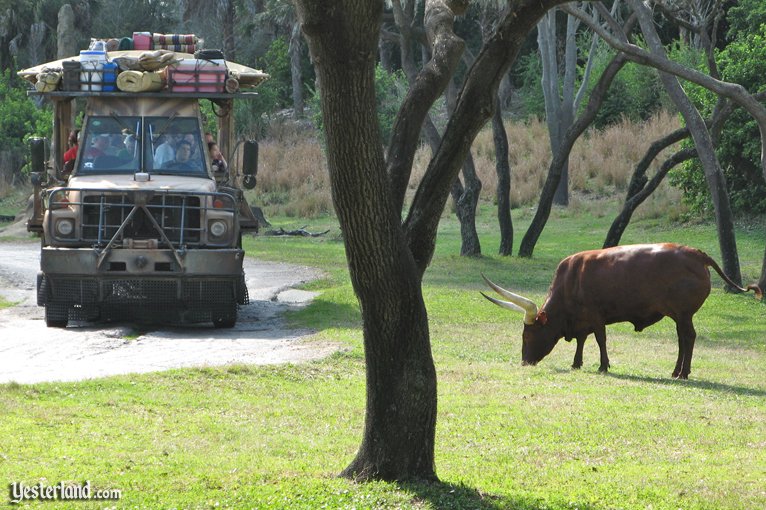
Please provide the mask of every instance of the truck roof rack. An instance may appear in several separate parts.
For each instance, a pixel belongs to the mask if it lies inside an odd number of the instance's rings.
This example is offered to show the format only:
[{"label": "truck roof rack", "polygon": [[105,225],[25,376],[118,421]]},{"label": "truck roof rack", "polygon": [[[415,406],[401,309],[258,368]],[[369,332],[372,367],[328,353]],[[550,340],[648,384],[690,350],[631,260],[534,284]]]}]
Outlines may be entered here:
[{"label": "truck roof rack", "polygon": [[102,92],[84,91],[60,91],[42,92],[35,90],[30,90],[27,95],[34,96],[40,96],[58,98],[75,98],[79,97],[86,98],[98,97],[111,98],[178,98],[201,99],[251,99],[259,95],[256,91],[244,92],[239,91],[234,93],[220,92],[173,92],[169,91],[151,92],[133,92],[111,91]]}]

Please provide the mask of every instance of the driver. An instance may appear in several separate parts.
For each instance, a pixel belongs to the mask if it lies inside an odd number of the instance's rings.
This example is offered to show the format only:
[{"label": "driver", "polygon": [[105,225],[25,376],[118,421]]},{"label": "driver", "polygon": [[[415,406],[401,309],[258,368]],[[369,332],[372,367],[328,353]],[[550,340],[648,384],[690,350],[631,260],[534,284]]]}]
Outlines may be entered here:
[{"label": "driver", "polygon": [[190,170],[195,168],[194,162],[190,160],[192,149],[191,143],[186,140],[181,140],[176,147],[175,152],[175,159],[169,162],[164,164],[162,168],[167,169]]}]

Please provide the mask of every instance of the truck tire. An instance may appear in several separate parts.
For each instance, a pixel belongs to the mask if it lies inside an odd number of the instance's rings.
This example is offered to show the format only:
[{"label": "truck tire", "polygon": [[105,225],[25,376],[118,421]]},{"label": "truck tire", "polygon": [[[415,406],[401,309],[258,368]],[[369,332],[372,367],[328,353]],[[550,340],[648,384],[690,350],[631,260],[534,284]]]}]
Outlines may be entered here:
[{"label": "truck tire", "polygon": [[213,314],[212,319],[213,324],[215,328],[220,329],[227,329],[232,328],[236,324],[237,318],[237,306],[235,302],[227,313],[217,312]]},{"label": "truck tire", "polygon": [[45,303],[45,319],[47,327],[66,328],[68,321],[68,306],[63,304],[53,303]]}]

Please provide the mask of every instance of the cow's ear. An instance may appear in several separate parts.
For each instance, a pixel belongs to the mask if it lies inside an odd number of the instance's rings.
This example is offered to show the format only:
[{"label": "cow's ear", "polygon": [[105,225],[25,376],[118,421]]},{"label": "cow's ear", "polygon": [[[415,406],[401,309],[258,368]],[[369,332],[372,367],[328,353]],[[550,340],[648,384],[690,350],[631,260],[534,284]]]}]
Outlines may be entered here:
[{"label": "cow's ear", "polygon": [[538,322],[542,325],[546,324],[548,320],[547,313],[544,311],[540,311],[537,316],[536,318],[536,322]]}]

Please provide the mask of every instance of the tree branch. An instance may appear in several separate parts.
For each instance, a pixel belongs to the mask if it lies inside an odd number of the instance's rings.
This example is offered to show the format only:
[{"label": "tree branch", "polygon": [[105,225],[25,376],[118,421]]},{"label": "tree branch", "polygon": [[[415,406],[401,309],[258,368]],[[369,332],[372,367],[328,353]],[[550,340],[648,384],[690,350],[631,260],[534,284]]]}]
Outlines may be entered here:
[{"label": "tree branch", "polygon": [[390,179],[393,203],[395,210],[402,211],[405,193],[410,176],[415,153],[419,142],[419,134],[425,118],[432,104],[445,90],[458,64],[464,48],[464,41],[454,34],[453,26],[456,13],[450,6],[461,12],[461,2],[451,2],[443,0],[427,0],[425,24],[429,40],[432,41],[432,58],[416,77],[397,115],[392,130],[392,136],[387,151],[387,170]]},{"label": "tree branch", "polygon": [[458,173],[476,135],[493,113],[496,94],[501,80],[515,59],[529,32],[548,9],[561,4],[566,0],[520,0],[512,2],[513,8],[506,10],[501,16],[494,34],[487,41],[470,71],[459,98],[457,107],[450,119],[438,151],[433,157],[416,193],[404,225],[406,239],[419,270],[423,273],[432,258],[438,224],[453,182]]}]

